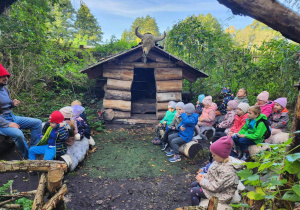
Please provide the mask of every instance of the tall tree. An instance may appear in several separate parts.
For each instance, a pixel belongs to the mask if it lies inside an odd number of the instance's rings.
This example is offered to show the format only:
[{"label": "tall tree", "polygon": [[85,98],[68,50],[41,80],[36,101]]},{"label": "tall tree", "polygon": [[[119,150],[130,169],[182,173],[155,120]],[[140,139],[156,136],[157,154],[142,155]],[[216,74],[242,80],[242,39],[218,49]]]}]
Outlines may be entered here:
[{"label": "tall tree", "polygon": [[135,35],[135,31],[136,27],[139,27],[139,32],[142,34],[146,33],[150,33],[154,35],[154,36],[158,36],[160,35],[158,26],[157,25],[155,18],[151,17],[148,14],[145,18],[143,17],[139,17],[135,19],[130,28],[130,30],[127,30],[125,29],[122,34],[122,38],[120,38],[124,41],[134,42],[139,43],[141,40]]},{"label": "tall tree", "polygon": [[77,37],[81,37],[83,40],[86,35],[87,37],[87,44],[89,44],[94,45],[98,43],[102,40],[102,34],[101,28],[95,17],[91,13],[89,8],[83,3],[82,3],[77,13],[76,17],[75,26],[77,31]]}]

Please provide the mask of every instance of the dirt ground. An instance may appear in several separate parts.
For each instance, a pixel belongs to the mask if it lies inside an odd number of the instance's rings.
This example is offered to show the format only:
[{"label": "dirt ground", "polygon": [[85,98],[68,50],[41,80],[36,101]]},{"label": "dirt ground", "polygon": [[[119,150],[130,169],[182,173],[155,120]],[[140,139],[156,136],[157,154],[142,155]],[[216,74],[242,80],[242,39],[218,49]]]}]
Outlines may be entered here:
[{"label": "dirt ground", "polygon": [[[190,183],[194,181],[195,173],[207,158],[197,157],[192,160],[182,156],[182,162],[169,163],[165,153],[161,151],[159,146],[151,145],[154,129],[141,126],[108,125],[107,129],[108,133],[102,133],[95,136],[96,148],[93,152],[88,154],[85,160],[79,165],[75,171],[66,174],[64,180],[68,187],[68,191],[65,197],[67,208],[76,210],[87,209],[165,209],[167,210],[190,205]],[[6,184],[9,180],[13,180],[13,189],[20,191],[27,191],[36,189],[38,184],[39,174],[32,175],[26,172],[16,172],[14,173],[6,173],[0,174],[0,185]],[[0,160],[8,160],[21,159],[16,149],[13,148],[9,151],[0,155]],[[203,142],[203,147],[208,149],[208,142]]]}]

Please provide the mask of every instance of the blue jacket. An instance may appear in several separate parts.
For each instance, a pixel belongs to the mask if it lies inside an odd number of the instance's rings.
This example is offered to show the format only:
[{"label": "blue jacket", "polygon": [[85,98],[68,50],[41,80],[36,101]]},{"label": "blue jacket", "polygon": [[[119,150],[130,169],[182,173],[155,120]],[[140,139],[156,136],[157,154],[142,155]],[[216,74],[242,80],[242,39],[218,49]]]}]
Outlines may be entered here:
[{"label": "blue jacket", "polygon": [[[189,142],[192,140],[195,127],[198,121],[198,115],[197,113],[193,113],[192,115],[187,116],[186,113],[182,113],[181,116],[182,120],[180,124],[179,124],[177,128],[178,128],[179,132],[178,134],[182,139],[188,143]],[[180,128],[183,125],[186,129],[183,131],[181,131]]]}]

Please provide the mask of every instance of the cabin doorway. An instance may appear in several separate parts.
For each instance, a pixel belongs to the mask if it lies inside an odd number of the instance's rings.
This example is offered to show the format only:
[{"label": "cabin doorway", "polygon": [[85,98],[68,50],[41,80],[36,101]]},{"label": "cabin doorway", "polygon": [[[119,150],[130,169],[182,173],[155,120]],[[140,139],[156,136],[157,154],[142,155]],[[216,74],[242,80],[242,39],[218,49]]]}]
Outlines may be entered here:
[{"label": "cabin doorway", "polygon": [[[131,110],[132,116],[133,118],[137,117],[138,118],[146,118],[148,119],[152,118],[156,119],[156,86],[154,74],[154,69],[152,68],[135,68],[134,71],[134,76],[131,89]],[[140,115],[142,114],[143,116]]]}]

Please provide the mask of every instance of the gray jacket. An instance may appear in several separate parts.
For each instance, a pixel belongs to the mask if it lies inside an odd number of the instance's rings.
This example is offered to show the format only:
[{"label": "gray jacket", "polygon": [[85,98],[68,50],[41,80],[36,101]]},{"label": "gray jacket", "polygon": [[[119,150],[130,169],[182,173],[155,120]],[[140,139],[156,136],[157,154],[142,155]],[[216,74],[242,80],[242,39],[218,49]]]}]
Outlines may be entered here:
[{"label": "gray jacket", "polygon": [[175,116],[173,120],[169,125],[170,126],[174,127],[172,126],[176,127],[175,128],[176,131],[178,126],[182,120],[181,116],[177,117],[177,114],[176,113]]},{"label": "gray jacket", "polygon": [[10,98],[10,90],[9,92],[8,88],[4,88],[3,86],[1,87],[0,88],[0,102],[2,110],[2,113],[1,112],[0,115],[0,127],[8,127],[10,123],[10,122],[6,120],[6,119],[2,117],[2,114],[5,114],[10,113],[12,112],[11,108],[15,107],[13,102]]}]

